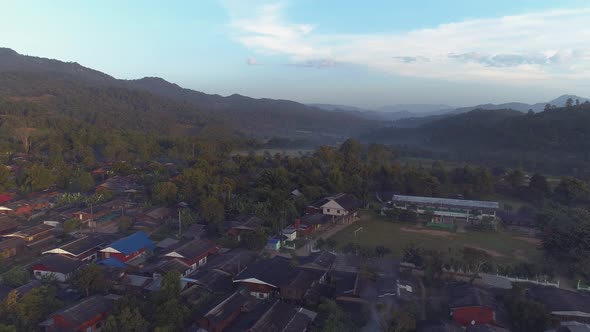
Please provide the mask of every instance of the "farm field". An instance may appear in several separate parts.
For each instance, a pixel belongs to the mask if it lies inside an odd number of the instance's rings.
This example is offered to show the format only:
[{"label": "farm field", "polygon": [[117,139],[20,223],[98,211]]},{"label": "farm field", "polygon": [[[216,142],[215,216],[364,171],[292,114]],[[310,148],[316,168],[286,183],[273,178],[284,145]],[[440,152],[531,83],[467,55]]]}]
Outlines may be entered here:
[{"label": "farm field", "polygon": [[395,223],[373,213],[363,211],[360,221],[340,231],[331,237],[336,241],[338,249],[349,243],[356,243],[362,246],[373,246],[381,245],[389,248],[394,256],[401,257],[405,246],[411,243],[427,248],[446,252],[450,249],[459,250],[465,246],[484,250],[493,256],[495,262],[500,263],[537,262],[542,259],[538,239],[527,237],[515,232],[506,231],[494,232],[480,232],[472,231],[455,233],[443,230],[436,230],[419,227],[409,223]]}]

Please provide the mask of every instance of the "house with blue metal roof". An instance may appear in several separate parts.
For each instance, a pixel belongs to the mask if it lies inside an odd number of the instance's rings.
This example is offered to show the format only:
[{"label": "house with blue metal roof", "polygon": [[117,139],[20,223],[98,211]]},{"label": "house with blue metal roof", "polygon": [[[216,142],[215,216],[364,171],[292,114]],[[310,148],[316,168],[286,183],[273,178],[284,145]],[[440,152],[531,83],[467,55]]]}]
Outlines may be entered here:
[{"label": "house with blue metal roof", "polygon": [[110,258],[114,258],[122,262],[126,263],[139,257],[143,257],[153,250],[154,246],[153,242],[151,241],[146,233],[140,231],[114,242],[100,251],[101,259],[105,260]]}]

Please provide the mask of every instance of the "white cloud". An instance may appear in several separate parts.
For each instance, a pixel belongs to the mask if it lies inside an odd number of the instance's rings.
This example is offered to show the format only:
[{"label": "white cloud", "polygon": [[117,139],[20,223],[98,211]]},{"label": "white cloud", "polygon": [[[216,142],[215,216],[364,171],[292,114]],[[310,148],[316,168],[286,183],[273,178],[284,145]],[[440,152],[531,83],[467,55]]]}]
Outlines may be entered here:
[{"label": "white cloud", "polygon": [[248,64],[246,65],[253,66],[258,65],[258,63],[256,59],[254,58],[248,58],[246,62]]},{"label": "white cloud", "polygon": [[307,67],[317,67],[323,64],[351,64],[365,66],[373,70],[407,76],[445,79],[450,80],[486,80],[512,82],[523,82],[590,78],[590,9],[554,10],[517,15],[483,19],[474,19],[439,25],[434,27],[398,33],[360,34],[325,34],[318,32],[314,24],[288,22],[283,14],[285,10],[285,3],[263,3],[253,7],[238,8],[230,1],[225,3],[230,13],[230,25],[234,38],[246,47],[262,54],[287,56],[294,64],[308,64]]}]

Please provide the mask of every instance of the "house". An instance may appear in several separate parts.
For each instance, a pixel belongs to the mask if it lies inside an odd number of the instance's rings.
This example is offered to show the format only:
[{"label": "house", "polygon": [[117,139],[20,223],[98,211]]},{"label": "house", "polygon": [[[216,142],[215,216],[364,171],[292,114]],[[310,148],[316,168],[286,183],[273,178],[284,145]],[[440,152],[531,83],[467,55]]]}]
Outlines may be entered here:
[{"label": "house", "polygon": [[168,208],[164,207],[160,207],[151,210],[145,213],[139,215],[135,217],[135,227],[137,228],[154,229],[160,226],[167,220],[172,216],[172,210]]},{"label": "house", "polygon": [[91,207],[81,210],[77,211],[72,214],[72,218],[79,220],[84,223],[91,221],[99,221],[114,212],[106,206],[97,206],[95,207]]},{"label": "house", "polygon": [[255,252],[244,249],[237,248],[230,251],[228,251],[212,257],[212,259],[208,261],[206,268],[209,269],[221,271],[230,275],[235,276],[245,270],[247,266],[255,260],[257,256]]},{"label": "house", "polygon": [[248,232],[254,232],[259,229],[263,226],[264,222],[263,220],[255,216],[245,215],[241,215],[230,221],[225,224],[228,228],[227,235],[234,237],[237,241],[241,241],[241,234]]},{"label": "house", "polygon": [[586,324],[590,324],[590,294],[577,292],[552,287],[532,286],[527,291],[527,297],[535,301],[542,303],[552,316],[562,322],[576,322]]},{"label": "house", "polygon": [[104,182],[96,187],[96,191],[106,190],[110,191],[116,194],[129,193],[134,193],[141,192],[145,189],[139,184],[137,177],[131,176],[121,177],[123,176],[115,176],[108,179]]},{"label": "house", "polygon": [[467,283],[453,283],[448,285],[447,289],[449,300],[450,315],[453,321],[465,327],[472,325],[486,324],[503,326],[498,319],[502,314],[500,305],[496,300],[494,295],[490,290],[472,285]]},{"label": "house", "polygon": [[294,227],[298,233],[298,237],[303,237],[307,236],[323,226],[324,225],[328,224],[332,221],[332,217],[327,215],[321,214],[308,214],[300,218],[295,220]]},{"label": "house", "polygon": [[234,283],[238,283],[246,288],[252,296],[262,299],[266,299],[273,296],[277,296],[284,300],[292,302],[298,302],[302,301],[306,293],[311,287],[313,283],[321,280],[326,275],[324,271],[309,269],[303,269],[293,266],[292,262],[288,259],[280,256],[276,256],[272,258],[258,261],[251,264],[241,273],[235,278]]},{"label": "house", "polygon": [[65,282],[74,275],[75,272],[84,265],[84,262],[64,256],[58,255],[49,255],[43,257],[36,263],[32,265],[33,276],[38,279],[45,277],[53,277],[61,282]]},{"label": "house", "polygon": [[2,235],[9,234],[15,232],[17,228],[19,225],[13,218],[6,216],[0,216],[0,236]]},{"label": "house", "polygon": [[293,226],[288,226],[282,230],[282,234],[284,237],[286,241],[294,241],[297,237],[297,229]]},{"label": "house", "polygon": [[251,264],[235,278],[234,283],[238,283],[246,288],[252,296],[262,299],[265,299],[280,293],[280,288],[289,284],[297,276],[298,271],[291,263],[289,259],[279,256],[272,257],[274,258],[260,260]]},{"label": "house", "polygon": [[256,322],[253,326],[245,331],[252,332],[303,332],[308,331],[312,323],[315,319],[317,315],[315,312],[302,308],[295,307],[293,306],[277,300],[272,305]]},{"label": "house", "polygon": [[201,266],[207,263],[208,256],[218,253],[219,249],[215,243],[205,239],[195,239],[187,242],[183,244],[163,255],[163,257],[181,260],[185,265],[189,266],[189,270],[185,272],[187,274],[191,273]]},{"label": "house", "polygon": [[353,223],[357,217],[357,211],[360,205],[357,199],[352,195],[344,193],[340,193],[335,195],[326,197],[315,202],[306,208],[306,213],[311,214],[320,213],[331,217],[333,223],[348,224]]},{"label": "house", "polygon": [[145,257],[154,247],[152,242],[144,232],[139,231],[131,235],[113,242],[108,246],[100,250],[100,255],[102,260],[110,258],[114,258],[124,263],[128,263],[133,260],[138,259],[141,257]]},{"label": "house", "polygon": [[16,256],[24,250],[25,246],[25,241],[19,238],[8,238],[0,241],[0,257],[5,259]]},{"label": "house", "polygon": [[411,209],[420,214],[428,212],[433,213],[433,222],[437,222],[444,223],[445,221],[464,220],[468,221],[473,220],[481,220],[487,217],[496,220],[496,213],[499,209],[499,203],[491,201],[481,201],[457,199],[437,198],[416,196],[398,195],[394,195],[392,199],[393,207],[406,210]]},{"label": "house", "polygon": [[208,311],[203,317],[198,320],[200,326],[210,332],[221,332],[226,330],[236,319],[242,312],[248,310],[248,307],[252,307],[258,305],[258,301],[248,295],[237,292],[231,295]]},{"label": "house", "polygon": [[175,258],[172,259],[161,259],[154,263],[147,265],[140,269],[141,274],[151,276],[154,278],[160,278],[169,272],[178,272],[183,278],[189,274],[194,271],[191,266],[185,263],[181,259]]},{"label": "house", "polygon": [[34,226],[15,232],[3,235],[3,237],[8,238],[19,238],[24,240],[27,246],[31,247],[51,240],[55,237],[54,232],[55,228],[49,225],[43,224],[38,225]]},{"label": "house", "polygon": [[43,252],[43,254],[54,254],[63,255],[77,260],[84,261],[95,261],[98,257],[98,252],[103,244],[105,244],[103,240],[97,237],[89,236],[85,236],[81,238],[76,239],[57,248],[53,249]]},{"label": "house", "polygon": [[100,295],[95,295],[83,299],[75,304],[70,306],[51,315],[49,319],[41,324],[46,327],[46,331],[76,331],[93,332],[100,331],[103,326],[108,314],[111,310],[113,306],[112,300]]}]

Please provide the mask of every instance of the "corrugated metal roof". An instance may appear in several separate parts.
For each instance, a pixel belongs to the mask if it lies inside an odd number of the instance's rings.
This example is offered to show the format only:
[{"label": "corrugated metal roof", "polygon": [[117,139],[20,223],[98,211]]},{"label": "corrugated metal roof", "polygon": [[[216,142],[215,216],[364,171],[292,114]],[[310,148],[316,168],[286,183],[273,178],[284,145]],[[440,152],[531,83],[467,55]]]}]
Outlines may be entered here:
[{"label": "corrugated metal roof", "polygon": [[118,240],[112,243],[107,249],[111,248],[117,251],[126,255],[133,253],[139,250],[144,248],[149,249],[153,249],[154,246],[152,242],[144,232],[140,231],[126,237]]},{"label": "corrugated metal roof", "polygon": [[499,209],[499,203],[491,201],[482,201],[468,200],[454,199],[440,198],[428,197],[414,196],[398,195],[394,195],[393,200],[395,202],[421,203],[425,204],[440,205],[445,205],[461,207],[476,208]]}]

